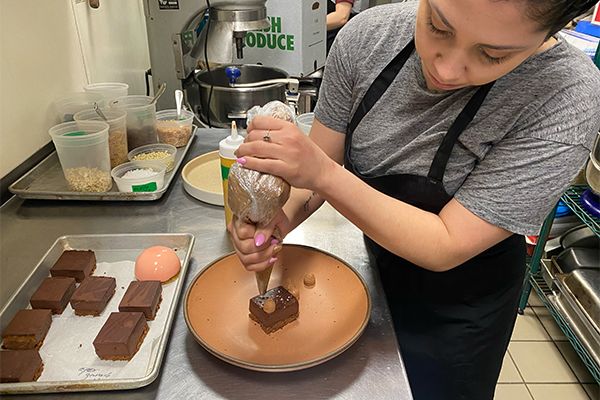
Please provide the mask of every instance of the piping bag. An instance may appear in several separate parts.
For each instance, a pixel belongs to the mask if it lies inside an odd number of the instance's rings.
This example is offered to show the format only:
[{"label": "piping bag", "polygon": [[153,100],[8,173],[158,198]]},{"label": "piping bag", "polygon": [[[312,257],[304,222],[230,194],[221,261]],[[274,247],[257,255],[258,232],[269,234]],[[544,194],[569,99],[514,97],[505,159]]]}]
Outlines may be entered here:
[{"label": "piping bag", "polygon": [[[228,204],[230,208],[240,221],[261,227],[268,224],[281,209],[288,200],[290,193],[290,185],[280,177],[244,168],[241,164],[235,163],[230,167],[228,185]],[[276,118],[294,121],[295,117],[294,111],[284,103],[277,101],[272,101],[262,107],[256,106],[248,111],[248,124],[255,115],[264,115]],[[262,296],[266,293],[272,270],[274,264],[270,264],[265,270],[255,272],[259,292]],[[276,226],[272,235],[281,243],[283,237]]]}]

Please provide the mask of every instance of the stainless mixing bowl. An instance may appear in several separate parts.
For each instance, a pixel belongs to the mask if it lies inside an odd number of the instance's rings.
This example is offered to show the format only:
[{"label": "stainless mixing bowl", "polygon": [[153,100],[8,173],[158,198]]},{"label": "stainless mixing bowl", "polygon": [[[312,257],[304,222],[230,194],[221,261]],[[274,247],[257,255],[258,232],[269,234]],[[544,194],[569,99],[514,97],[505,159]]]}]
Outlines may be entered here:
[{"label": "stainless mixing bowl", "polygon": [[[197,73],[195,80],[199,87],[198,100],[200,104],[198,110],[202,121],[207,123],[210,116],[210,124],[215,127],[226,128],[231,127],[231,120],[245,120],[247,110],[256,105],[261,106],[272,100],[286,101],[286,83],[277,83],[251,88],[232,88],[229,84],[229,80],[224,71],[229,65],[211,69],[210,75],[206,70]],[[252,83],[274,79],[285,79],[290,77],[284,70],[257,65],[235,65],[242,72],[236,83]],[[211,80],[212,75],[213,89],[209,108],[208,102],[211,86]],[[195,96],[188,96],[191,102]]]}]

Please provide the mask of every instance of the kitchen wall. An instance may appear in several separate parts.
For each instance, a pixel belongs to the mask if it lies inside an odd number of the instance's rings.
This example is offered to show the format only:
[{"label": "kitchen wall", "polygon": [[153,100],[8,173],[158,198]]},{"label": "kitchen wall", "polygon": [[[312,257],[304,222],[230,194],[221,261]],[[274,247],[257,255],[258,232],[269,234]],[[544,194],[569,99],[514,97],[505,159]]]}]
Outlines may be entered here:
[{"label": "kitchen wall", "polygon": [[89,83],[108,82],[123,82],[129,84],[129,94],[145,94],[144,73],[150,66],[144,14],[142,0],[101,0],[99,9],[92,9],[85,0],[0,0],[0,177],[3,177],[50,141],[47,129],[59,122],[58,116],[52,105],[52,100],[68,93],[83,91],[83,86]]}]

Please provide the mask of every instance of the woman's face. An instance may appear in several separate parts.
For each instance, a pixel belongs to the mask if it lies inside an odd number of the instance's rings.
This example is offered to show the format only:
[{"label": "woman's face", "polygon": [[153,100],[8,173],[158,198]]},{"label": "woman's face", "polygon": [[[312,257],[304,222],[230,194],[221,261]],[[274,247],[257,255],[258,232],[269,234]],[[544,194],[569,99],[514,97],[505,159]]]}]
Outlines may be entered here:
[{"label": "woman's face", "polygon": [[538,25],[523,14],[515,1],[467,0],[420,0],[417,18],[415,37],[416,49],[422,60],[422,68],[429,89],[440,91],[457,89],[468,86],[479,86],[495,80],[511,71],[527,58],[545,48],[544,42],[547,32],[539,31]]}]

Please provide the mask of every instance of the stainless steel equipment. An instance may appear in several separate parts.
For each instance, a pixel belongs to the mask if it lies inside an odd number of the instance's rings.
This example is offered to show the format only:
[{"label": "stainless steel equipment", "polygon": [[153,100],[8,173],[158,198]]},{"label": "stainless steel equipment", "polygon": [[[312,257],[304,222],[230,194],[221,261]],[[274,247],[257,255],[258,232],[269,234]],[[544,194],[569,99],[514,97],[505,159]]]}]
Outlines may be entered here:
[{"label": "stainless steel equipment", "polygon": [[[197,73],[195,77],[198,87],[188,87],[188,98],[192,104],[199,104],[199,108],[195,111],[200,115],[203,122],[208,123],[208,116],[212,126],[226,128],[231,126],[231,120],[237,120],[245,126],[246,111],[256,105],[263,105],[272,100],[286,101],[286,83],[289,77],[285,71],[256,65],[238,65],[241,74],[234,88],[230,86],[229,79],[225,74],[226,66],[213,69],[209,72],[205,70]],[[245,84],[276,80],[280,80],[273,83],[250,87],[243,87]],[[211,97],[210,108],[208,104],[209,96]],[[211,94],[211,76],[213,85]],[[198,93],[193,93],[195,88]]]},{"label": "stainless steel equipment", "polygon": [[[296,105],[300,113],[311,112],[316,103],[320,78],[325,59],[325,46],[320,34],[324,35],[326,21],[325,7],[320,7],[321,1],[309,2],[305,1],[251,0],[171,0],[167,1],[147,0],[144,4],[150,52],[153,86],[166,82],[170,88],[183,90],[185,94],[185,104],[196,113],[203,122],[216,127],[229,127],[232,120],[242,121],[248,108],[255,105],[262,105],[271,100],[287,100],[280,95],[268,97],[269,92],[280,87],[262,84],[256,88],[246,88],[242,97],[253,97],[255,101],[232,101],[228,98],[222,99],[223,86],[215,82],[211,91],[210,75],[218,80],[225,79],[221,74],[220,66],[234,63],[267,66],[277,70],[286,65],[284,75],[289,78],[287,70],[302,65],[301,69],[294,73],[303,85],[299,94],[298,83],[287,89],[293,94],[286,99]],[[160,99],[157,105],[158,109],[174,108],[175,104],[171,95]],[[241,78],[243,83],[255,83],[262,79],[245,80]],[[208,97],[203,96],[208,84]],[[247,108],[239,108],[240,105],[251,105]],[[269,18],[265,7],[269,7]],[[260,38],[266,42],[261,45]]]},{"label": "stainless steel equipment", "polygon": [[[164,82],[172,89],[185,89],[183,82],[192,76],[198,68],[198,61],[203,60],[212,63],[232,63],[234,50],[237,58],[242,58],[244,39],[248,31],[264,29],[270,27],[264,0],[183,0],[161,1],[143,1],[146,18],[153,78],[155,86]],[[174,108],[174,99],[169,95],[158,101],[158,109]],[[208,20],[203,21],[207,10],[209,11]],[[206,24],[207,28],[198,33]]]}]

